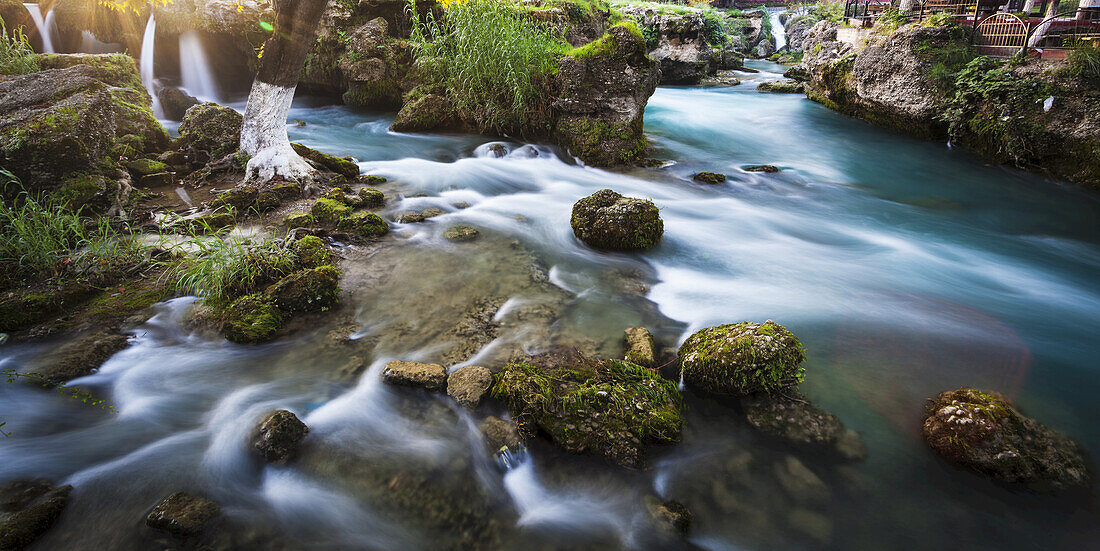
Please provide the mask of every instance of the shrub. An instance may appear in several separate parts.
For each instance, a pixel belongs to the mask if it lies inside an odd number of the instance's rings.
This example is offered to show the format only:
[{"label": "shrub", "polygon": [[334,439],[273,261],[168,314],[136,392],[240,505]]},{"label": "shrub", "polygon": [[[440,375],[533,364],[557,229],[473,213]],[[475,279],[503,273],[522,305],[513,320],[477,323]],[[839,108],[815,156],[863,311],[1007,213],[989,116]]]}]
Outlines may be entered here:
[{"label": "shrub", "polygon": [[1095,46],[1081,44],[1067,56],[1067,69],[1068,74],[1075,76],[1084,80],[1100,83],[1100,50]]},{"label": "shrub", "polygon": [[37,60],[27,38],[23,33],[21,27],[13,29],[9,34],[3,19],[0,17],[0,74],[9,75],[21,75],[39,71]]},{"label": "shrub", "polygon": [[[499,132],[521,129],[525,124],[542,120],[540,85],[557,67],[556,56],[566,51],[567,45],[558,32],[541,26],[511,3],[498,0],[453,0],[443,4],[446,8],[438,18],[434,11],[428,13],[424,22],[413,26],[411,37],[418,64],[430,79],[445,88],[454,105],[473,120],[481,130]],[[416,13],[415,0],[409,0],[408,11]]]}]

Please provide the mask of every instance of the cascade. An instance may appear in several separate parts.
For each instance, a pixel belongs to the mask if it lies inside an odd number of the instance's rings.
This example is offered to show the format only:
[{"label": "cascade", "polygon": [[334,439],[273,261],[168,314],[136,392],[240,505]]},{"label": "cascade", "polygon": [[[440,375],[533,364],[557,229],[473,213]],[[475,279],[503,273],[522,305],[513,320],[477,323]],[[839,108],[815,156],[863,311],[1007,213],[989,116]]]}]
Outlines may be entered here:
[{"label": "cascade", "polygon": [[154,85],[154,59],[155,37],[156,24],[154,16],[151,13],[146,28],[144,32],[140,56],[140,73],[141,79],[152,99],[152,108],[155,116],[159,118],[164,116]]},{"label": "cascade", "polygon": [[190,94],[203,101],[218,101],[219,97],[217,85],[204,50],[198,31],[190,30],[180,35],[179,40],[182,87]]},{"label": "cascade", "polygon": [[24,7],[26,8],[35,24],[38,33],[42,40],[44,53],[56,53],[53,43],[51,33],[53,25],[53,14],[52,9],[44,20],[39,5],[34,3],[23,3]]}]

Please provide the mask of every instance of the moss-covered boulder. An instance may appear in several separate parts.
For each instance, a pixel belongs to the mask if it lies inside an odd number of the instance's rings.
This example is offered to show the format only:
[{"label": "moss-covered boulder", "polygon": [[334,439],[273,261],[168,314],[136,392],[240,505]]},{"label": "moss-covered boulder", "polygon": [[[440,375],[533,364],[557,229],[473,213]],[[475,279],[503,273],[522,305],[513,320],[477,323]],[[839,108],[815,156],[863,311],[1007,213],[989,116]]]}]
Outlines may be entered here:
[{"label": "moss-covered boulder", "polygon": [[411,132],[436,131],[464,132],[471,129],[469,125],[463,121],[451,100],[442,95],[431,93],[419,94],[413,93],[414,99],[407,100],[395,117],[391,130],[398,132]]},{"label": "moss-covered boulder", "polygon": [[328,249],[320,238],[315,236],[305,236],[294,243],[294,250],[298,257],[297,261],[297,265],[303,268],[316,268],[327,265],[331,265],[335,259],[333,255]]},{"label": "moss-covered boulder", "polygon": [[334,266],[324,266],[303,270],[288,275],[268,288],[265,293],[278,308],[284,312],[313,312],[326,310],[336,303],[339,291],[339,272]]},{"label": "moss-covered boulder", "polygon": [[253,431],[251,439],[252,448],[261,459],[268,463],[283,464],[294,458],[300,447],[301,440],[308,434],[309,428],[291,412],[286,410],[277,410],[265,416]]},{"label": "moss-covered boulder", "polygon": [[625,354],[624,359],[629,362],[648,368],[653,368],[657,367],[657,351],[655,341],[650,331],[643,327],[633,327],[627,329],[624,333]]},{"label": "moss-covered boulder", "polygon": [[253,344],[271,341],[283,326],[286,316],[276,305],[274,299],[262,294],[253,294],[244,296],[234,301],[224,312],[222,331],[229,341],[240,344]]},{"label": "moss-covered boulder", "polygon": [[578,201],[572,208],[571,225],[576,237],[593,248],[616,251],[630,251],[647,249],[657,244],[661,238],[664,227],[657,206],[651,201],[625,197],[609,189],[604,189]]},{"label": "moss-covered boulder", "polygon": [[368,212],[357,212],[341,219],[338,224],[338,229],[350,232],[363,237],[375,237],[383,235],[389,232],[389,226],[381,217],[374,213]]},{"label": "moss-covered boulder", "polygon": [[311,213],[317,222],[328,224],[335,224],[352,213],[352,208],[336,200],[324,197],[317,200],[311,207]]},{"label": "moss-covered boulder", "polygon": [[494,376],[493,397],[506,403],[520,426],[529,431],[540,429],[565,451],[601,456],[616,464],[638,468],[644,464],[644,453],[646,445],[675,443],[679,440],[681,429],[681,398],[675,384],[642,367],[620,360],[594,361],[575,351],[558,351],[511,363]]},{"label": "moss-covered boulder", "polygon": [[359,175],[360,171],[358,165],[354,162],[350,160],[326,154],[310,148],[299,143],[291,143],[292,146],[297,154],[319,165],[323,168],[341,175],[346,178],[353,179]]},{"label": "moss-covered boulder", "polygon": [[726,183],[727,177],[723,174],[704,171],[703,172],[699,172],[693,175],[693,180],[700,183],[711,184],[717,184]]},{"label": "moss-covered boulder", "polygon": [[179,127],[180,136],[186,140],[192,148],[207,151],[212,159],[216,159],[233,152],[239,148],[241,127],[243,123],[243,116],[234,109],[222,106],[212,102],[208,102],[190,107],[186,112]]},{"label": "moss-covered boulder", "polygon": [[760,83],[757,88],[761,91],[779,93],[797,93],[799,94],[804,92],[804,83],[790,79],[783,79],[781,80],[765,81]]},{"label": "moss-covered boulder", "polygon": [[929,446],[944,459],[1002,482],[1022,484],[1039,491],[1059,491],[1073,489],[1087,489],[1091,484],[1091,476],[1083,448],[1071,439],[1021,414],[1007,398],[995,392],[985,392],[969,388],[961,388],[930,399],[923,418],[922,434]]},{"label": "moss-covered boulder", "polygon": [[376,188],[368,186],[359,190],[357,194],[363,207],[370,208],[377,208],[383,206],[385,199],[384,193]]},{"label": "moss-covered boulder", "polygon": [[678,353],[684,383],[690,387],[710,393],[741,396],[758,392],[772,392],[796,385],[804,378],[804,370],[800,365],[805,358],[802,345],[792,333],[782,326],[770,320],[762,324],[749,322],[721,325],[704,329],[690,336],[681,346]]},{"label": "moss-covered boulder", "polygon": [[0,486],[0,550],[19,550],[28,548],[58,520],[67,504],[73,487],[68,485],[57,487],[45,480],[23,480],[10,481]]},{"label": "moss-covered boulder", "polygon": [[255,203],[259,194],[259,190],[256,186],[250,185],[240,185],[219,194],[213,201],[213,206],[230,206],[240,212],[245,211]]},{"label": "moss-covered boulder", "polygon": [[142,176],[169,171],[169,167],[164,163],[157,160],[149,159],[136,159],[125,164],[126,166],[134,175]]}]

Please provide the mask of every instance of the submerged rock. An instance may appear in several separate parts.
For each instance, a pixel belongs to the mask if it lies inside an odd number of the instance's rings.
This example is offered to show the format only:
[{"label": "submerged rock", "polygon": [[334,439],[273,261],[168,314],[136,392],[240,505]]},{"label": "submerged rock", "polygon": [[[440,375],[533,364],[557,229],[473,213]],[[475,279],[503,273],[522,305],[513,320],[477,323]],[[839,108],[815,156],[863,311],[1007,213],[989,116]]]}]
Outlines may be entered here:
[{"label": "submerged rock", "polygon": [[421,387],[431,391],[442,391],[445,387],[448,377],[446,369],[442,365],[413,362],[397,361],[391,361],[386,365],[381,374],[383,382],[391,385]]},{"label": "submerged rock", "polygon": [[757,89],[761,91],[780,93],[804,93],[804,83],[794,80],[784,79],[785,80],[766,81],[762,82],[758,85]]},{"label": "submerged rock", "polygon": [[448,375],[447,380],[447,394],[457,402],[468,409],[475,409],[489,390],[493,381],[492,373],[488,369],[478,366],[467,366],[458,369]]},{"label": "submerged rock", "polygon": [[186,140],[192,148],[209,152],[210,159],[216,159],[237,150],[239,145],[243,116],[234,109],[210,102],[189,107],[186,112],[179,127],[180,136]]},{"label": "submerged rock", "polygon": [[211,526],[213,522],[220,514],[220,507],[213,501],[181,491],[171,495],[157,505],[147,516],[146,523],[149,527],[166,532],[174,536],[182,538],[198,535]]},{"label": "submerged rock", "polygon": [[963,388],[943,393],[929,401],[923,420],[922,433],[927,444],[944,459],[1002,482],[1023,484],[1040,491],[1059,491],[1073,489],[1087,489],[1092,483],[1083,448],[1071,439],[1019,413],[1008,399],[996,393]]},{"label": "submerged rock", "polygon": [[629,251],[646,249],[657,244],[661,238],[664,227],[657,206],[650,201],[625,197],[609,189],[604,189],[578,201],[572,208],[571,225],[575,236],[593,248],[617,251]]},{"label": "submerged rock", "polygon": [[748,172],[778,173],[780,170],[779,168],[772,165],[756,165],[752,166],[748,166],[742,169]]},{"label": "submerged rock", "polygon": [[647,496],[644,503],[654,525],[666,535],[687,535],[690,530],[690,526],[693,519],[689,510],[680,502],[672,500],[662,501],[654,496]]},{"label": "submerged rock", "polygon": [[518,450],[523,447],[523,440],[515,424],[496,417],[488,417],[478,426],[492,452],[505,448],[513,450]]},{"label": "submerged rock", "polygon": [[705,172],[699,172],[693,175],[692,179],[697,182],[708,184],[720,184],[726,182],[727,178],[724,174],[703,171]]},{"label": "submerged rock", "polygon": [[13,480],[0,486],[0,550],[20,550],[29,547],[57,521],[67,504],[73,487],[68,485],[56,488],[51,482],[42,479],[28,480]]},{"label": "submerged rock", "polygon": [[679,441],[681,426],[681,399],[675,384],[642,367],[619,360],[594,361],[573,350],[564,350],[532,357],[511,363],[494,377],[493,397],[506,403],[520,426],[529,432],[539,428],[566,452],[598,455],[622,466],[639,467],[644,464],[644,446],[649,445],[670,444]]},{"label": "submerged rock", "polygon": [[77,339],[62,346],[55,352],[49,355],[47,361],[35,371],[47,382],[51,384],[60,385],[77,378],[91,374],[113,355],[129,346],[128,336],[107,330],[103,330]]},{"label": "submerged rock", "polygon": [[624,339],[626,350],[624,358],[627,361],[648,368],[652,368],[656,367],[657,361],[657,354],[656,345],[653,337],[648,329],[641,327],[632,327],[625,331]]},{"label": "submerged rock", "polygon": [[760,392],[771,392],[795,385],[803,379],[804,371],[799,365],[804,359],[803,349],[797,338],[781,325],[770,320],[762,324],[747,322],[722,325],[704,329],[692,335],[681,346],[678,353],[684,384],[711,393],[740,396]]},{"label": "submerged rock", "polygon": [[396,221],[403,224],[414,223],[420,223],[430,218],[446,214],[446,211],[435,207],[425,209],[422,211],[406,211],[399,213],[396,217]]},{"label": "submerged rock", "polygon": [[253,450],[266,462],[280,464],[294,458],[299,449],[301,441],[309,433],[309,428],[291,412],[286,410],[277,410],[267,415],[258,425],[252,435],[251,441]]},{"label": "submerged rock", "polygon": [[448,240],[458,242],[475,240],[479,236],[479,232],[477,229],[466,226],[454,226],[444,232],[443,237]]},{"label": "submerged rock", "polygon": [[841,460],[863,460],[866,456],[866,449],[858,433],[845,427],[836,416],[820,409],[794,390],[783,393],[757,393],[741,398],[741,404],[749,423],[755,428],[793,446],[827,454]]}]

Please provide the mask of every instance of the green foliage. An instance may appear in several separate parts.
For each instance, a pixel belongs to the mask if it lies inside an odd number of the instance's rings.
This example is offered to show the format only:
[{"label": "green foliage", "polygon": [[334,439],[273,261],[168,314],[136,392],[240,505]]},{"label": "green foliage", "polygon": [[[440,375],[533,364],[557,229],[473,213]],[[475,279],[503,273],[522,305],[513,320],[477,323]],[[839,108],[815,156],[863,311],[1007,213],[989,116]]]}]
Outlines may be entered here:
[{"label": "green foliage", "polygon": [[0,17],[0,74],[7,75],[20,75],[37,72],[39,68],[35,54],[21,28],[15,28],[9,33],[3,19]]},{"label": "green foliage", "polygon": [[192,238],[178,247],[193,250],[188,259],[182,262],[168,273],[178,291],[201,295],[212,305],[224,304],[240,296],[255,292],[291,273],[298,267],[298,249],[288,237],[256,240],[228,232],[223,232],[212,236],[199,236],[192,233]]},{"label": "green foliage", "polygon": [[957,39],[946,44],[933,43],[928,41],[923,42],[915,47],[914,51],[930,62],[928,74],[941,88],[950,92],[953,88],[957,73],[965,68],[977,55],[976,50],[967,42],[961,41],[961,33]]},{"label": "green foliage", "polygon": [[726,23],[726,19],[718,12],[714,10],[704,10],[701,15],[703,24],[703,37],[707,44],[713,46],[721,46],[727,43],[729,38]]},{"label": "green foliage", "polygon": [[[539,106],[545,103],[540,92],[542,83],[557,69],[557,56],[568,49],[564,39],[554,30],[541,26],[526,12],[518,9],[513,3],[496,0],[468,0],[461,3],[452,1],[438,18],[435,11],[429,11],[424,21],[413,26],[411,38],[418,64],[429,80],[445,88],[448,96],[459,111],[471,117],[478,127],[484,131],[500,132],[519,129],[542,118]],[[409,0],[409,13],[416,13],[415,0]]]},{"label": "green foliage", "polygon": [[920,27],[958,27],[958,23],[955,18],[950,13],[943,12],[933,14],[920,23]]},{"label": "green foliage", "polygon": [[1100,83],[1100,48],[1094,45],[1081,43],[1075,50],[1070,52],[1067,58],[1066,72],[1070,75],[1075,76],[1083,80]]},{"label": "green foliage", "polygon": [[845,0],[826,0],[814,3],[812,2],[792,2],[788,8],[791,13],[806,13],[813,17],[815,21],[825,20],[833,22],[839,22],[843,19],[845,8]]},{"label": "green foliage", "polygon": [[908,23],[908,16],[900,12],[896,7],[890,6],[881,13],[877,21],[877,29],[881,32],[888,34],[896,30],[902,26]]},{"label": "green foliage", "polygon": [[107,217],[89,221],[62,206],[41,202],[24,193],[11,200],[0,199],[0,261],[5,267],[3,277],[12,279],[39,280],[55,277],[88,277],[92,279],[144,258],[145,248],[136,241],[128,230],[115,230]]},{"label": "green foliage", "polygon": [[[38,373],[28,372],[21,373],[11,369],[0,370],[0,378],[4,378],[9,385],[19,380],[32,384],[40,385],[44,388],[52,388],[58,393],[85,404],[105,410],[111,413],[117,413],[117,409],[105,400],[97,398],[86,390],[76,387],[69,387],[65,385],[58,385],[48,378]],[[6,437],[10,437],[12,433],[1,430],[8,423],[0,421],[0,434]]]}]

